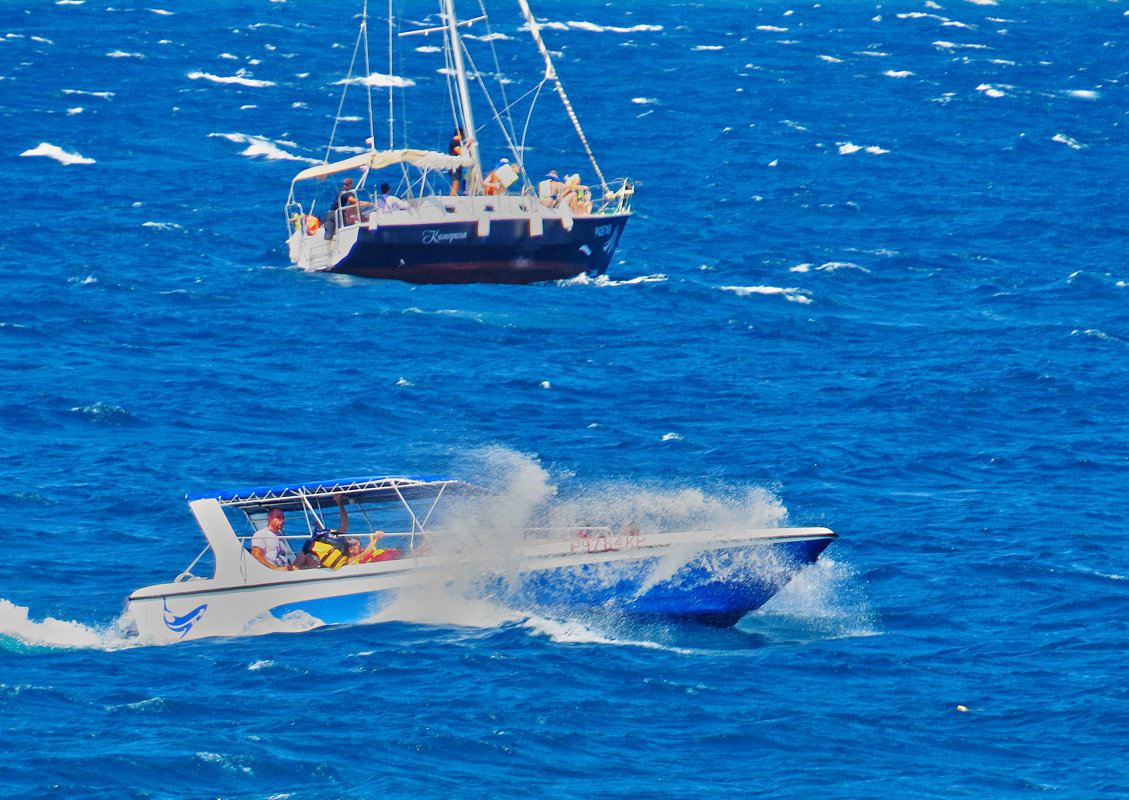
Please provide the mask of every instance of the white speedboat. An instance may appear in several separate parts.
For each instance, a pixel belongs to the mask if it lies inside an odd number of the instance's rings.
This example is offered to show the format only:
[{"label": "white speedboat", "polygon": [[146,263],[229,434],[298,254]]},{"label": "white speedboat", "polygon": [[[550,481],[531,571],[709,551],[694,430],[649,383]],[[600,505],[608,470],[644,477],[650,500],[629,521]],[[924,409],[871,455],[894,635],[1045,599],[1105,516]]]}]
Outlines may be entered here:
[{"label": "white speedboat", "polygon": [[[369,72],[367,7],[363,14],[352,66],[344,81],[334,136],[360,119],[342,115],[349,87],[361,83],[367,93],[368,124],[366,148],[328,143],[325,161],[295,175],[285,208],[290,261],[304,269],[420,283],[526,283],[605,273],[630,215],[634,185],[628,179],[607,180],[598,165],[542,39],[539,26],[525,0],[519,0],[526,28],[543,58],[543,70],[522,71],[530,85],[520,101],[505,99],[510,75],[478,72],[464,41],[463,29],[474,24],[481,63],[499,64],[495,43],[511,37],[492,32],[486,14],[459,21],[452,0],[442,0],[437,24],[429,26],[388,18],[389,61],[419,71],[415,79]],[[545,128],[530,129],[535,103],[543,89],[555,89],[586,153],[596,180],[588,187],[577,172],[569,177],[565,164],[546,164],[547,150],[525,146],[526,138],[544,138]],[[480,128],[476,123],[471,97],[486,97],[493,117]],[[407,117],[407,101],[428,103],[413,113],[411,139],[405,124],[391,118],[395,109]],[[445,153],[433,149],[451,135],[452,127],[467,135],[458,144],[453,136]],[[484,169],[480,153],[487,145],[502,158]],[[374,86],[388,87],[387,104],[373,98]],[[387,146],[377,145],[377,132],[387,123]],[[330,162],[335,149],[358,154]],[[374,121],[373,113],[387,106],[388,120]],[[364,53],[364,74],[356,75],[358,53]],[[564,131],[553,125],[551,139],[560,140]],[[451,106],[443,111],[438,104],[442,96]],[[514,116],[524,120],[524,129],[515,126]],[[387,182],[388,196],[379,190]]]},{"label": "white speedboat", "polygon": [[[656,617],[726,627],[767,601],[804,567],[812,563],[837,535],[825,528],[777,528],[716,531],[664,531],[592,525],[514,530],[461,528],[457,518],[474,505],[488,502],[488,491],[442,476],[406,477],[390,476],[339,480],[191,495],[188,504],[207,540],[207,547],[175,580],[135,590],[127,599],[127,612],[140,636],[157,641],[238,635],[279,628],[275,621],[293,621],[306,628],[324,624],[355,624],[373,620],[384,609],[420,588],[452,588],[519,609],[560,614],[598,612]],[[266,525],[269,510],[281,509],[290,528],[303,527],[300,536],[283,527],[293,552],[318,552],[326,567],[280,570],[264,565],[250,552],[253,533]],[[367,563],[344,563],[336,530],[323,533],[333,523],[365,546]]]}]

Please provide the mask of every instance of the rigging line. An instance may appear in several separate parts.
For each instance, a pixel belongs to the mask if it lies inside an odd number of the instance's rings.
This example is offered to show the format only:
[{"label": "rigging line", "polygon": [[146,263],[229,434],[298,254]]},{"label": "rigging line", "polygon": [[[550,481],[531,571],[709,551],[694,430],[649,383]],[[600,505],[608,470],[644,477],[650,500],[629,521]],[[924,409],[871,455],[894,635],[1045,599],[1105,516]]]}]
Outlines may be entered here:
[{"label": "rigging line", "polygon": [[367,98],[369,129],[370,134],[369,139],[371,151],[375,152],[374,113],[373,115],[371,69],[369,61],[369,45],[367,31],[367,0],[365,0],[363,11],[362,28],[364,35],[365,81]]},{"label": "rigging line", "polygon": [[528,4],[527,0],[518,0],[529,27],[530,32],[534,39],[542,55],[546,65],[546,76],[551,78],[555,81],[557,91],[574,126],[600,182],[604,195],[609,194],[609,189],[582,128],[553,65],[549,52],[540,35],[540,29],[533,16]]},{"label": "rigging line", "polygon": [[[534,90],[525,94],[520,100],[532,93],[534,96],[529,105],[529,109],[523,130],[521,147],[523,154],[525,149],[525,139],[528,134],[533,112],[542,89],[547,81],[545,77],[537,86]],[[532,178],[530,182],[532,185]]]},{"label": "rigging line", "polygon": [[[388,5],[388,72],[389,76],[393,76],[393,40],[394,34],[393,11],[393,0],[389,0]],[[394,150],[394,88],[392,85],[393,81],[390,80],[388,101],[389,105],[388,111],[389,139],[389,149]]]},{"label": "rigging line", "polygon": [[331,134],[324,161],[327,165],[329,162],[329,157],[332,150],[337,128],[341,119],[341,115],[349,86],[353,78],[353,72],[358,52],[364,32],[364,22],[362,22],[362,27],[358,34],[348,72],[347,76],[343,84],[342,93]]},{"label": "rigging line", "polygon": [[[505,121],[509,128],[510,135],[513,139],[517,138],[513,125],[513,121],[508,111],[511,106],[507,98],[504,79],[495,45],[495,40],[483,0],[479,0],[480,12],[483,17],[487,32],[485,39],[489,45],[495,69],[494,73],[506,114]],[[515,159],[522,161],[522,154],[515,153]]]}]

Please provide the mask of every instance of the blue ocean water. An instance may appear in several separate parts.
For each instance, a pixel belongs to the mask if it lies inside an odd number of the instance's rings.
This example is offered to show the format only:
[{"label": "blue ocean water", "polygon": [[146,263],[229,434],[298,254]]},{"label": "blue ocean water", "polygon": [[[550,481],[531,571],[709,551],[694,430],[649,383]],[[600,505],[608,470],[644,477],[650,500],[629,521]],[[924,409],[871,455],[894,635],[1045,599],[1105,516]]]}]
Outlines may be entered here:
[{"label": "blue ocean water", "polygon": [[[1129,796],[1129,577],[1123,506],[1129,468],[1129,277],[1126,210],[1129,4],[1102,0],[865,3],[537,3],[546,39],[605,173],[642,180],[632,219],[606,278],[527,287],[410,285],[304,273],[288,266],[282,205],[293,173],[323,156],[356,29],[352,10],[337,4],[218,0],[171,6],[63,0],[0,7],[0,113],[7,226],[0,240],[3,482],[0,500],[10,554],[0,579],[0,710],[5,731],[0,796],[26,798],[721,797],[1088,798]],[[140,647],[119,630],[122,598],[181,571],[204,545],[182,499],[187,492],[381,472],[442,472],[505,483],[515,504],[550,486],[561,503],[641,503],[674,514],[724,511],[832,527],[840,536],[819,562],[767,606],[725,631],[542,616],[472,601],[405,612],[371,625]],[[529,157],[584,173],[577,143],[563,134]],[[521,20],[508,11],[491,24],[517,44]],[[423,76],[418,92],[438,91],[442,78]],[[344,142],[364,145],[357,125]]]}]

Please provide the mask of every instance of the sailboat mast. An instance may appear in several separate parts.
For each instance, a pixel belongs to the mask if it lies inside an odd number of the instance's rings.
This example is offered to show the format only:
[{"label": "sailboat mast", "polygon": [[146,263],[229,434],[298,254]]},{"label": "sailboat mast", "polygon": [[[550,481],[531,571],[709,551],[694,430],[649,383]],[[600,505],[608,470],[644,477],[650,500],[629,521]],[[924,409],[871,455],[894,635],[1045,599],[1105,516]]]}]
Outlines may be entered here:
[{"label": "sailboat mast", "polygon": [[457,28],[457,23],[452,0],[443,0],[443,6],[447,24],[450,44],[456,72],[459,99],[464,128],[465,137],[464,141],[469,140],[470,155],[473,161],[468,182],[468,194],[474,193],[481,182],[482,172],[474,120],[470,100],[466,71],[463,58],[461,37]]}]

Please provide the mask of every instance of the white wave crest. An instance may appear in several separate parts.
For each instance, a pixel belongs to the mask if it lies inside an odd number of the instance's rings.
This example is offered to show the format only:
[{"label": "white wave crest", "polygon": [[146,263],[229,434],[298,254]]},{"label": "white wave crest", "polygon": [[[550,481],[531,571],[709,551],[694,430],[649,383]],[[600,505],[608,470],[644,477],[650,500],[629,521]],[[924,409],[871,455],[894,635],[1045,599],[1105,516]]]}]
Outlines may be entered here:
[{"label": "white wave crest", "polygon": [[833,272],[844,269],[855,269],[869,274],[869,270],[850,262],[828,262],[819,266],[817,269],[826,272]]},{"label": "white wave crest", "polygon": [[776,295],[783,296],[787,301],[803,304],[810,304],[812,300],[810,293],[802,289],[765,286],[721,286],[721,290],[732,292],[739,296],[762,295]]},{"label": "white wave crest", "polygon": [[334,85],[360,85],[377,88],[403,88],[410,87],[415,85],[414,81],[398,76],[373,72],[366,77],[359,77],[337,81]]},{"label": "white wave crest", "polygon": [[236,84],[251,87],[268,87],[277,85],[271,81],[253,79],[245,77],[245,71],[241,70],[235,76],[218,76],[210,73],[202,72],[192,72],[187,74],[188,78],[194,80],[208,80],[216,83],[225,84]]},{"label": "white wave crest", "polygon": [[631,33],[636,32],[655,32],[663,30],[662,26],[649,25],[643,24],[627,27],[603,26],[594,23],[582,21],[568,21],[566,24],[568,28],[593,32]]},{"label": "white wave crest", "polygon": [[1084,149],[1087,145],[1082,144],[1070,137],[1060,133],[1051,138],[1053,141],[1065,144],[1069,147],[1076,150]]},{"label": "white wave crest", "polygon": [[933,41],[933,46],[943,49],[988,49],[988,45],[969,43],[960,44],[947,41]]},{"label": "white wave crest", "polygon": [[85,157],[76,153],[70,153],[55,145],[44,142],[35,147],[20,154],[22,156],[39,156],[52,158],[65,165],[82,164],[93,164],[97,162],[94,159]]},{"label": "white wave crest", "polygon": [[1093,90],[1069,90],[1064,93],[1068,96],[1080,99],[1092,100],[1096,100],[1100,98],[1100,93]]},{"label": "white wave crest", "polygon": [[612,287],[627,286],[646,283],[658,283],[668,280],[668,276],[664,274],[655,274],[620,280],[609,279],[606,274],[592,278],[585,274],[581,274],[576,277],[559,281],[560,285],[571,286],[580,285],[602,287]]},{"label": "white wave crest", "polygon": [[283,150],[279,145],[294,146],[289,142],[274,142],[264,137],[238,133],[210,133],[208,137],[215,137],[224,138],[238,144],[247,144],[248,146],[241,154],[250,157],[262,156],[268,160],[286,160],[299,161],[313,164],[322,163],[316,159],[294,155]]},{"label": "white wave crest", "polygon": [[94,92],[70,89],[63,89],[64,94],[72,94],[92,96],[98,97],[109,100],[114,96],[115,92]]},{"label": "white wave crest", "polygon": [[0,597],[0,638],[6,638],[25,646],[35,647],[77,649],[98,649],[103,650],[120,649],[130,643],[118,621],[103,629],[96,628],[74,621],[61,620],[49,617],[38,621],[30,620],[28,608],[16,605]]},{"label": "white wave crest", "polygon": [[147,57],[144,54],[138,53],[131,53],[119,50],[115,50],[105,54],[111,58],[138,58],[143,59]]},{"label": "white wave crest", "polygon": [[862,151],[872,154],[883,154],[891,152],[878,146],[864,146],[856,145],[851,142],[837,143],[838,151],[841,155],[847,155]]}]

